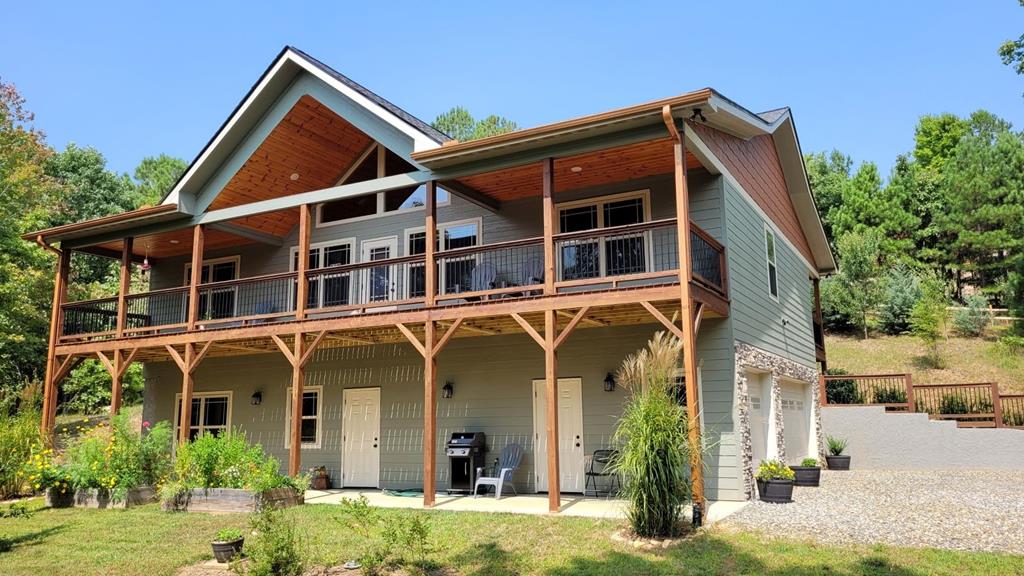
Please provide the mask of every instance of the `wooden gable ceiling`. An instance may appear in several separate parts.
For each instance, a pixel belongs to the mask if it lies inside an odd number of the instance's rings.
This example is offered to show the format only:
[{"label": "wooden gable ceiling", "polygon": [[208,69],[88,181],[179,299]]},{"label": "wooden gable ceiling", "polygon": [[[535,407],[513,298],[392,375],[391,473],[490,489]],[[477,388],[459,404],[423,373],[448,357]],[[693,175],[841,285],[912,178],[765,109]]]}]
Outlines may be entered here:
[{"label": "wooden gable ceiling", "polygon": [[[554,165],[555,192],[584,188],[605,183],[633,180],[654,175],[672,173],[674,169],[673,145],[671,139],[663,138],[620,147],[612,148],[576,156],[556,159]],[[542,194],[542,167],[540,163],[536,163],[462,178],[458,181],[500,201],[514,200]],[[687,153],[687,165],[689,169],[699,168],[701,164],[692,154]],[[573,171],[573,167],[578,167],[579,171]]]},{"label": "wooden gable ceiling", "polygon": [[[370,137],[311,96],[303,95],[264,140],[212,202],[207,210],[215,210],[268,199],[321,189],[335,185],[340,177],[373,141]],[[298,222],[298,210],[253,216],[238,220],[232,223],[281,237],[287,235]],[[299,174],[297,181],[290,178],[293,174]]]}]

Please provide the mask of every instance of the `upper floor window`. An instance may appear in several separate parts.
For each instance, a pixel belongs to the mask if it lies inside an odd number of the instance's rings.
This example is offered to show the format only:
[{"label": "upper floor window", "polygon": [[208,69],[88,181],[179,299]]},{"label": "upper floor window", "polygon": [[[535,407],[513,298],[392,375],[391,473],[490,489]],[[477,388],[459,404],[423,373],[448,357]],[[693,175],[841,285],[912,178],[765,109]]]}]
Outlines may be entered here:
[{"label": "upper floor window", "polygon": [[[317,224],[321,226],[382,215],[389,213],[424,208],[426,201],[426,185],[421,185],[327,202],[317,207]],[[338,185],[355,183],[393,175],[402,174],[415,171],[414,167],[396,154],[378,144],[369,148],[338,181]],[[448,203],[450,199],[448,192],[439,187],[437,191],[437,204]]]},{"label": "upper floor window", "polygon": [[770,295],[777,300],[778,297],[778,284],[776,258],[776,238],[774,232],[765,226],[765,245],[767,265],[768,285]]},{"label": "upper floor window", "polygon": [[[229,285],[199,290],[199,319],[219,319],[232,317],[236,314],[237,286]],[[238,279],[240,258],[236,256],[206,260],[202,264],[200,272],[200,284],[225,282]],[[188,285],[191,281],[191,263],[185,263],[184,285]]]},{"label": "upper floor window", "polygon": [[[307,280],[307,308],[322,308],[349,305],[351,297],[351,270],[332,274],[319,274]],[[307,266],[308,270],[338,266],[345,266],[353,263],[353,255],[354,239],[344,239],[311,245],[308,255]],[[298,247],[291,247],[290,269],[293,273],[298,268]],[[297,292],[297,286],[293,286],[291,297],[293,303]]]},{"label": "upper floor window", "polygon": [[[644,231],[609,235],[578,238],[556,242],[558,280],[574,280],[607,276],[643,273],[649,270],[649,239]],[[565,233],[617,227],[643,223],[650,220],[649,194],[646,190],[559,204],[557,208],[559,233]]]},{"label": "upper floor window", "polygon": [[[438,267],[438,282],[442,294],[458,293],[472,290],[472,273],[477,263],[476,255],[468,255],[464,257],[444,259],[443,266]],[[438,234],[435,250],[443,251],[475,246],[481,242],[481,221],[477,219],[441,223],[437,226]],[[422,263],[410,265],[409,272],[409,297],[420,297],[425,295],[425,275]],[[426,234],[422,227],[406,230],[406,255],[416,255],[425,253]]]}]

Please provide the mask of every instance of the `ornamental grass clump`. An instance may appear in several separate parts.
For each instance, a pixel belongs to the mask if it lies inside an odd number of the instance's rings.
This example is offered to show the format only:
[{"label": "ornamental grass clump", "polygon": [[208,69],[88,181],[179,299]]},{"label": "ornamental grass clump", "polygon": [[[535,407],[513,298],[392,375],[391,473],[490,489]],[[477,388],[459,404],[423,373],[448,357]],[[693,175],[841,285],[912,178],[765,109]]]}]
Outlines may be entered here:
[{"label": "ornamental grass clump", "polygon": [[627,518],[634,533],[642,537],[658,537],[673,536],[679,533],[682,507],[691,497],[688,468],[691,452],[700,448],[689,444],[686,409],[675,401],[673,391],[682,353],[682,341],[666,332],[657,332],[649,342],[648,347],[626,358],[618,373],[618,380],[628,392],[628,399],[613,436],[613,442],[620,448],[610,467],[624,479],[623,495],[627,502]]}]

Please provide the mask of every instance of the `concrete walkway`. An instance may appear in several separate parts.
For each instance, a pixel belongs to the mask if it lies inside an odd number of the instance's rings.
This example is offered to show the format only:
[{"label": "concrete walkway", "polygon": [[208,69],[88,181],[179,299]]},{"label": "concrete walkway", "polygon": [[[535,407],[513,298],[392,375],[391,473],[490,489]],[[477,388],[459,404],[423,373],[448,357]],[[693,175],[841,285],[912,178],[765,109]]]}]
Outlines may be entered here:
[{"label": "concrete walkway", "polygon": [[[527,494],[515,496],[503,496],[499,501],[492,496],[475,498],[467,496],[438,493],[435,498],[435,509],[439,510],[548,515],[548,500],[546,494]],[[308,490],[305,494],[305,502],[312,504],[338,504],[343,498],[356,499],[364,495],[371,505],[380,507],[417,509],[422,508],[422,497],[407,497],[388,494],[379,490],[340,489],[326,491]],[[563,494],[560,515],[618,520],[625,518],[625,502],[617,499],[587,497],[577,494]],[[747,502],[711,502],[706,516],[709,523],[714,523],[743,508]]]}]

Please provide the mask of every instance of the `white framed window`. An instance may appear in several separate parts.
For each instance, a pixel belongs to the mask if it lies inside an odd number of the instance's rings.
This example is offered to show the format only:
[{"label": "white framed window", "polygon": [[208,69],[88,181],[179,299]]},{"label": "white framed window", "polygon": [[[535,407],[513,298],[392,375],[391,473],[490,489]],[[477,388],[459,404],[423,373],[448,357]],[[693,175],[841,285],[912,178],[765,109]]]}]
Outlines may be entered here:
[{"label": "white framed window", "polygon": [[767,273],[769,294],[773,299],[778,300],[778,283],[776,259],[776,243],[777,239],[773,231],[766,225],[764,227],[766,260],[766,267]]},{"label": "white framed window", "polygon": [[[435,247],[439,255],[445,251],[474,246],[482,245],[482,218],[473,218],[442,223],[437,225],[437,237]],[[477,263],[477,255],[468,255],[460,258],[446,258],[442,265],[438,267],[438,284],[441,294],[453,294],[472,290],[471,274]],[[406,256],[424,254],[426,239],[425,230],[423,226],[405,229],[403,247]],[[406,284],[409,298],[420,297],[425,294],[425,277],[424,264],[418,263],[409,266],[409,278]]]},{"label": "white framed window", "polygon": [[[217,391],[215,392],[195,392],[192,396],[189,432],[188,439],[193,440],[205,433],[219,435],[228,432],[231,427],[231,420],[233,393],[229,391]],[[175,438],[179,437],[182,396],[178,392],[175,397],[175,409],[174,424]]]},{"label": "white framed window", "polygon": [[[321,445],[322,428],[323,386],[308,386],[303,388],[302,410],[300,431],[301,447],[305,449],[319,449]],[[285,448],[290,447],[291,436],[292,402],[292,387],[287,388],[285,427]]]},{"label": "white framed window", "polygon": [[[556,249],[558,280],[573,280],[639,273],[650,271],[649,232],[638,232],[634,234],[617,235],[613,237],[594,237],[558,242]],[[565,233],[616,227],[651,221],[650,206],[650,192],[646,189],[556,204],[558,233]]]},{"label": "white framed window", "polygon": [[[352,271],[347,271],[334,274],[327,273],[319,274],[308,280],[307,293],[307,308],[322,308],[349,305],[352,301]],[[307,270],[313,270],[348,265],[355,262],[355,238],[344,238],[312,244],[308,253]],[[289,254],[289,266],[291,272],[296,272],[298,265],[298,246],[291,246]],[[295,298],[297,293],[297,278],[288,301],[290,309],[294,309]]]},{"label": "white framed window", "polygon": [[[228,286],[214,289],[201,289],[199,295],[199,318],[208,320],[236,317],[237,308],[237,286]],[[240,276],[240,256],[235,255],[225,257],[203,260],[200,272],[200,285],[204,284],[237,280]],[[192,270],[191,261],[184,264],[184,286],[188,286],[191,281],[191,274]],[[185,304],[185,315],[187,315],[188,304],[186,295]]]},{"label": "white framed window", "polygon": [[[426,198],[426,184],[336,200],[317,205],[315,223],[318,228],[419,210],[425,208]],[[414,171],[414,167],[382,145],[378,144],[367,148],[335,185],[349,184]],[[450,193],[439,186],[436,198],[438,206],[450,204]]]}]

